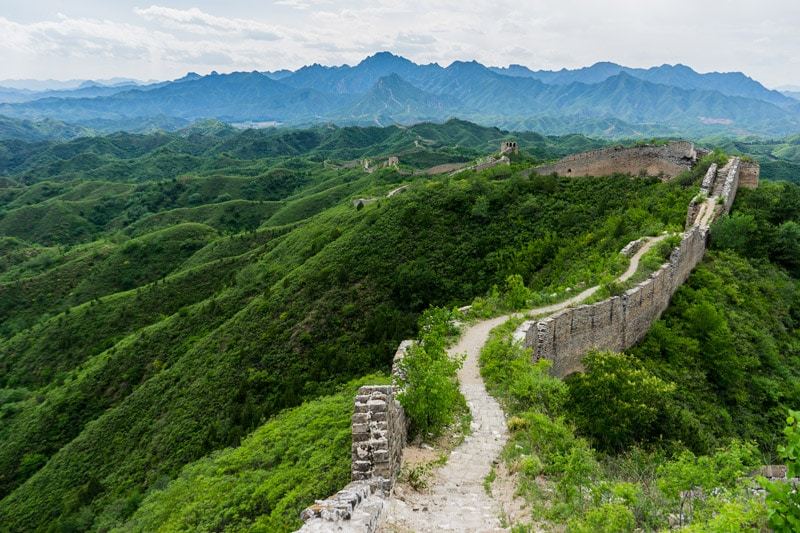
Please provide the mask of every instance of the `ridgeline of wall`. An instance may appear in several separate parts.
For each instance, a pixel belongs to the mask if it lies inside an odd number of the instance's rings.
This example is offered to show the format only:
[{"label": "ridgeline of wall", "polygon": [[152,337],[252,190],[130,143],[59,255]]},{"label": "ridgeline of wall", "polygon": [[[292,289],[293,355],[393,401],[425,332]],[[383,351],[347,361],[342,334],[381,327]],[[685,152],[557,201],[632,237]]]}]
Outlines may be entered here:
[{"label": "ridgeline of wall", "polygon": [[566,309],[541,320],[524,322],[515,333],[515,337],[522,340],[524,345],[533,349],[533,360],[545,358],[553,361],[552,374],[562,378],[581,369],[583,357],[592,350],[620,351],[631,347],[642,339],[667,307],[672,296],[685,281],[704,255],[711,214],[706,212],[711,209],[716,216],[721,212],[728,212],[734,200],[740,177],[741,162],[734,157],[719,173],[713,165],[702,182],[703,191],[719,189],[722,202],[714,195],[700,203],[695,200],[690,204],[687,216],[688,229],[682,236],[681,242],[672,252],[668,261],[647,279],[624,293],[597,303]]},{"label": "ridgeline of wall", "polygon": [[615,147],[596,150],[568,156],[555,163],[534,168],[533,172],[542,175],[546,175],[554,173],[564,177],[607,176],[616,173],[629,174],[634,176],[643,175],[658,177],[673,178],[682,172],[689,169],[696,162],[698,154],[692,143],[685,141],[676,141],[661,145],[651,145],[626,148]]},{"label": "ridgeline of wall", "polygon": [[[595,304],[566,309],[541,320],[524,322],[514,334],[533,350],[534,361],[544,357],[554,361],[552,373],[560,378],[582,369],[582,359],[591,349],[624,350],[641,340],[668,305],[673,294],[685,281],[704,255],[709,224],[713,217],[729,211],[739,185],[758,186],[758,164],[746,163],[734,158],[720,171],[713,164],[702,182],[700,199],[693,200],[687,213],[687,230],[667,262],[647,279],[623,294]],[[300,514],[305,523],[299,531],[304,533],[336,531],[343,532],[374,532],[402,463],[402,450],[405,445],[408,420],[397,398],[400,389],[396,383],[402,380],[401,361],[414,341],[406,340],[401,343],[394,356],[392,374],[395,384],[366,386],[360,388],[355,399],[352,419],[351,482],[330,498],[318,501]],[[594,168],[589,174],[604,175],[619,173],[640,174],[640,164],[651,160],[652,154],[661,154],[667,161],[645,167],[657,170],[657,174],[672,176],[689,168],[697,154],[690,142],[675,142],[665,146],[601,150],[572,156],[561,161],[586,161],[585,169]],[[639,240],[627,245],[623,253],[632,255],[645,241]],[[540,166],[536,171],[547,174],[556,171]]]}]

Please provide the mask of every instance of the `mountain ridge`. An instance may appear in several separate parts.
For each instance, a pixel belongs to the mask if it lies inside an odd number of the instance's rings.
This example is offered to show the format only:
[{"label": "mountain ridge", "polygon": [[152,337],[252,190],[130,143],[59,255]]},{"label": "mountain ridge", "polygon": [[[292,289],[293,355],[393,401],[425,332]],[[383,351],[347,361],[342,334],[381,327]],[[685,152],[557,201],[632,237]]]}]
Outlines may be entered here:
[{"label": "mountain ridge", "polygon": [[647,69],[634,69],[606,61],[576,70],[534,71],[517,64],[502,68],[486,66],[476,61],[455,61],[446,67],[436,64],[421,65],[389,52],[379,52],[352,66],[309,65],[293,71],[216,73],[203,76],[193,73],[172,81],[132,87],[85,87],[80,91],[115,91],[91,97],[67,98],[52,96],[28,102],[0,103],[0,114],[27,120],[54,119],[83,126],[101,122],[107,128],[128,129],[129,121],[157,117],[185,121],[212,119],[234,122],[260,121],[293,126],[304,126],[322,122],[345,124],[407,124],[458,117],[490,126],[516,128],[531,124],[545,125],[544,133],[555,133],[559,120],[570,123],[575,132],[597,134],[597,122],[622,121],[624,131],[646,130],[652,134],[708,135],[722,133],[738,135],[787,135],[800,130],[800,102],[768,88],[741,73],[718,73],[700,74],[685,65],[664,65]]}]

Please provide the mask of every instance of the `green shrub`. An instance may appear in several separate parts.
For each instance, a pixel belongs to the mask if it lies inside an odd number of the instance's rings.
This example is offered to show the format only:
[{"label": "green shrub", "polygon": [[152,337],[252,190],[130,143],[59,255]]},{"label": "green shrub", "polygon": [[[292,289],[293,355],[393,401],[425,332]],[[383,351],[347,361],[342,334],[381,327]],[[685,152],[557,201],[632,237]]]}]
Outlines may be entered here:
[{"label": "green shrub", "polygon": [[581,431],[590,437],[600,447],[607,450],[619,450],[637,440],[653,437],[657,429],[656,420],[663,414],[675,388],[674,384],[665,382],[651,373],[635,358],[629,355],[606,352],[595,352],[587,355],[583,361],[585,372],[575,375],[569,380],[569,409]]},{"label": "green shrub", "polygon": [[[767,491],[766,503],[768,511],[769,524],[775,531],[782,532],[800,531],[800,494],[789,483],[771,482],[762,479],[761,484]],[[785,430],[786,444],[779,447],[779,453],[786,462],[788,468],[787,477],[800,477],[800,412],[790,411]]]},{"label": "green shrub", "polygon": [[622,504],[618,503],[607,503],[597,508],[590,509],[583,517],[570,520],[567,527],[568,533],[619,533],[633,531],[635,527],[635,520],[632,512]]},{"label": "green shrub", "polygon": [[456,374],[464,358],[450,356],[446,350],[448,338],[455,332],[453,325],[453,313],[442,308],[432,308],[425,312],[419,321],[420,337],[419,342],[410,347],[400,364],[403,378],[401,385],[403,389],[398,398],[410,420],[410,436],[420,435],[424,437],[430,435],[437,436],[449,425],[455,421],[455,414],[464,404],[464,399],[459,390]]}]

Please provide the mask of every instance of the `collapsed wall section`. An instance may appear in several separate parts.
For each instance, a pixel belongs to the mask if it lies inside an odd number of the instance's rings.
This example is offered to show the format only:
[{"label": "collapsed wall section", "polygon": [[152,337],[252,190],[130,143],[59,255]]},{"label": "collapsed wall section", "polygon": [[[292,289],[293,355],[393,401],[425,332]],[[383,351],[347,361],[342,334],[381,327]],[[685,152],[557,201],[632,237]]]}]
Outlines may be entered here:
[{"label": "collapsed wall section", "polygon": [[617,147],[596,150],[568,156],[555,163],[535,168],[533,172],[541,175],[554,174],[567,177],[604,176],[620,173],[637,176],[644,175],[671,179],[684,171],[689,170],[697,159],[697,152],[692,143],[685,141],[676,141],[661,145],[650,145],[625,148]]}]

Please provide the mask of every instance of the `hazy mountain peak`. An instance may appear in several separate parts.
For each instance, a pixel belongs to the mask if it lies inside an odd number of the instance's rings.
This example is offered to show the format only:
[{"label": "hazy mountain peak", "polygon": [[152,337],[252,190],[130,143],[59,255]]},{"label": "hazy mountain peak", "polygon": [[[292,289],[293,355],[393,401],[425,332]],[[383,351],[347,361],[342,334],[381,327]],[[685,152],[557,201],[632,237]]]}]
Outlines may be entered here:
[{"label": "hazy mountain peak", "polygon": [[413,62],[403,57],[387,51],[381,51],[367,57],[360,62],[356,67],[373,66],[389,66],[400,65],[404,66],[415,65]]}]

